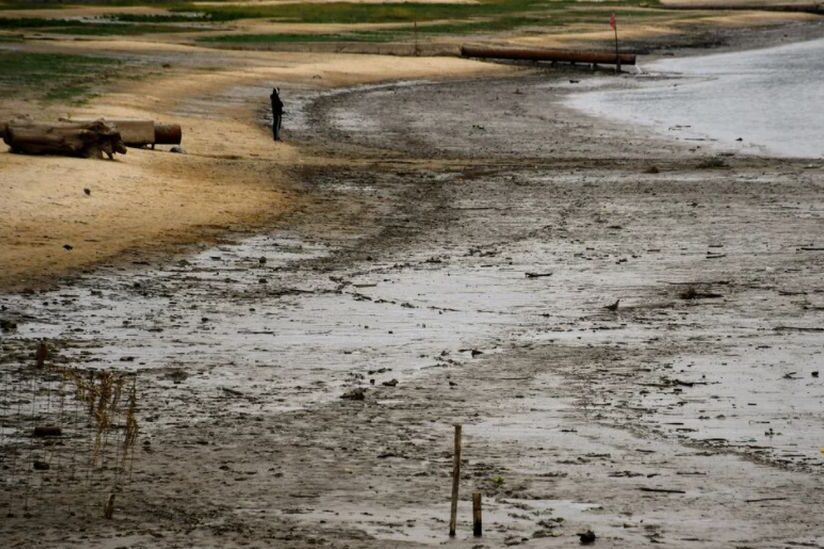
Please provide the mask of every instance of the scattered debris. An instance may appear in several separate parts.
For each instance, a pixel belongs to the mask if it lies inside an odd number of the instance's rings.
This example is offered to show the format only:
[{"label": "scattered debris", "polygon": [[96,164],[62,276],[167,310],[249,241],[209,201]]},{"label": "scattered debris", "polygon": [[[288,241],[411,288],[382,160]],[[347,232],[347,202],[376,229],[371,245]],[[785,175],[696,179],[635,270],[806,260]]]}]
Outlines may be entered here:
[{"label": "scattered debris", "polygon": [[778,326],[773,329],[775,331],[787,331],[810,332],[824,332],[824,328],[818,327],[812,327],[790,326]]},{"label": "scattered debris", "polygon": [[612,311],[617,311],[619,307],[620,299],[617,299],[615,302],[609,305],[604,306],[603,308]]},{"label": "scattered debris", "polygon": [[683,494],[687,493],[683,490],[675,489],[655,488],[645,487],[640,487],[639,490],[645,492],[660,493],[679,494]]},{"label": "scattered debris", "polygon": [[228,394],[233,396],[240,397],[244,396],[244,394],[240,391],[226,387],[221,387],[221,390]]},{"label": "scattered debris", "polygon": [[725,160],[719,156],[714,157],[702,160],[698,165],[697,168],[702,169],[709,169],[728,168],[729,164]]},{"label": "scattered debris", "polygon": [[694,286],[691,286],[679,294],[679,297],[684,300],[706,299],[723,298],[723,294],[718,293],[714,292],[702,292],[697,290]]}]

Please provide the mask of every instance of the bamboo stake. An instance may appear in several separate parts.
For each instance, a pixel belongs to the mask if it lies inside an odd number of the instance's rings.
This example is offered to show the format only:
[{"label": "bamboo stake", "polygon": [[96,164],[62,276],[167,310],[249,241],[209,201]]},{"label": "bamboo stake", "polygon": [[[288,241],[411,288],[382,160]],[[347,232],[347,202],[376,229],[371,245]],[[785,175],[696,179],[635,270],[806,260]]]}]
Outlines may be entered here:
[{"label": "bamboo stake", "polygon": [[480,492],[476,492],[472,494],[473,508],[473,535],[476,537],[482,537],[482,517],[481,494]]},{"label": "bamboo stake", "polygon": [[456,533],[457,506],[458,502],[461,456],[461,437],[462,425],[454,425],[454,453],[451,504],[451,508],[449,528],[449,537],[455,537]]}]

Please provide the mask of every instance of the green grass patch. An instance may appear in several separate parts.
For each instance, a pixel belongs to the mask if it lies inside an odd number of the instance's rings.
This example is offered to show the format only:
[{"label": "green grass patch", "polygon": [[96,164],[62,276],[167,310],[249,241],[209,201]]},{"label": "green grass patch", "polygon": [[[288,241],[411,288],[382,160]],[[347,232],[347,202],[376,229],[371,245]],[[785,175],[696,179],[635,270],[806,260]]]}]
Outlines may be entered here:
[{"label": "green grass patch", "polygon": [[19,96],[50,101],[82,102],[88,99],[103,82],[116,75],[122,64],[120,60],[108,57],[55,54],[12,52],[0,52],[0,96],[5,97]]},{"label": "green grass patch", "polygon": [[339,2],[316,4],[306,3],[254,6],[197,6],[193,4],[173,10],[201,11],[205,13],[214,21],[226,21],[251,18],[264,18],[287,22],[314,23],[336,23],[349,24],[366,23],[419,22],[443,19],[462,19],[519,12],[568,4],[573,4],[575,0],[488,0],[478,4],[420,3],[410,2],[386,4],[370,4]]},{"label": "green grass patch", "polygon": [[[573,24],[590,23],[595,24],[602,23],[606,29],[611,12],[609,2],[597,3],[586,3],[552,2],[553,8],[521,15],[490,16],[442,23],[417,23],[417,33],[420,38],[439,35],[465,36],[475,34],[515,31],[519,29],[534,29],[555,28]],[[396,28],[332,33],[299,33],[233,34],[205,37],[198,41],[205,43],[232,44],[261,44],[331,42],[371,42],[382,43],[396,41],[406,41],[414,38],[416,30],[412,25],[404,25]],[[619,25],[624,21],[632,21],[672,13],[660,9],[638,10],[617,10],[613,11],[619,19]]]},{"label": "green grass patch", "polygon": [[[415,39],[415,30],[414,26],[405,26],[400,28],[363,31],[353,31],[334,33],[280,33],[223,35],[206,37],[197,40],[204,43],[241,44],[311,43],[322,42],[367,42],[382,43]],[[512,17],[485,21],[474,21],[445,24],[419,25],[416,32],[420,38],[432,35],[465,35],[474,33],[504,31],[526,26],[544,27],[553,25],[552,20],[533,18],[516,18]]]},{"label": "green grass patch", "polygon": [[0,29],[4,30],[13,29],[24,29],[41,28],[58,26],[83,26],[82,22],[77,20],[46,18],[0,18]]},{"label": "green grass patch", "polygon": [[56,27],[45,29],[46,32],[62,34],[85,35],[119,36],[127,36],[157,33],[167,33],[190,32],[202,31],[203,29],[182,27],[178,26],[139,24],[87,24],[82,26]]},{"label": "green grass patch", "polygon": [[242,44],[262,44],[295,43],[347,42],[389,42],[399,38],[400,33],[382,32],[353,31],[340,33],[281,33],[261,34],[225,35],[206,37],[197,41],[207,43]]},{"label": "green grass patch", "polygon": [[175,11],[204,12],[212,21],[226,21],[253,18],[265,18],[277,21],[307,23],[340,23],[344,24],[373,23],[422,22],[449,19],[464,19],[495,16],[531,15],[542,12],[558,12],[575,6],[612,7],[645,5],[653,7],[658,5],[658,0],[639,0],[595,2],[577,2],[573,0],[482,0],[477,4],[426,3],[409,2],[386,4],[374,4],[339,2],[317,4],[305,3],[253,6],[199,6],[191,3],[169,9]]},{"label": "green grass patch", "polygon": [[[92,0],[81,2],[71,2],[99,5],[155,5],[170,9],[171,13],[154,15],[136,14],[110,14],[97,21],[62,20],[34,18],[0,20],[0,29],[41,29],[45,32],[84,35],[126,35],[207,30],[209,22],[223,22],[241,19],[262,18],[275,22],[322,24],[404,23],[402,28],[328,33],[274,33],[247,35],[225,35],[203,38],[201,42],[219,44],[248,44],[318,42],[388,42],[411,39],[414,35],[412,24],[417,24],[419,35],[465,35],[513,31],[524,28],[537,29],[587,23],[607,25],[609,14],[613,10],[619,18],[619,24],[668,13],[657,9],[632,11],[624,8],[639,7],[657,8],[658,0],[595,1],[589,0],[482,0],[477,4],[425,3],[415,1],[389,4],[367,4],[341,1],[321,4],[303,3],[271,5],[203,5],[173,0],[145,1],[141,2]],[[50,0],[41,0],[40,5],[56,5]],[[199,23],[188,28],[184,23]]]},{"label": "green grass patch", "polygon": [[45,32],[63,34],[92,35],[133,35],[155,33],[188,32],[204,30],[200,27],[189,27],[174,25],[110,22],[106,22],[106,19],[96,20],[59,19],[54,18],[0,18],[0,30],[37,30]]},{"label": "green grass patch", "polygon": [[211,20],[208,14],[201,12],[181,12],[179,13],[150,15],[144,14],[114,14],[106,15],[105,17],[114,21],[133,23],[148,23],[152,24],[175,23],[208,22]]},{"label": "green grass patch", "polygon": [[118,7],[127,6],[177,7],[184,3],[179,0],[69,0],[0,0],[0,10],[5,9],[49,9],[62,8],[72,5],[99,6],[114,6]]}]

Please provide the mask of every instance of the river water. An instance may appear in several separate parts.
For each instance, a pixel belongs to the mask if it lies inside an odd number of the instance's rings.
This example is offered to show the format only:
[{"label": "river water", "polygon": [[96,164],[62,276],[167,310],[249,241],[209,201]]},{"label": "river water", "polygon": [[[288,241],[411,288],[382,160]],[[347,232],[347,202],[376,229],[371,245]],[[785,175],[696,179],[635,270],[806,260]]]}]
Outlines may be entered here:
[{"label": "river water", "polygon": [[572,97],[570,104],[589,113],[645,126],[682,140],[711,142],[720,149],[756,154],[816,158],[824,156],[824,69],[824,38],[811,41],[763,49],[657,61],[640,67],[642,74],[631,87],[618,90],[605,88],[611,79],[600,80],[598,89]]}]

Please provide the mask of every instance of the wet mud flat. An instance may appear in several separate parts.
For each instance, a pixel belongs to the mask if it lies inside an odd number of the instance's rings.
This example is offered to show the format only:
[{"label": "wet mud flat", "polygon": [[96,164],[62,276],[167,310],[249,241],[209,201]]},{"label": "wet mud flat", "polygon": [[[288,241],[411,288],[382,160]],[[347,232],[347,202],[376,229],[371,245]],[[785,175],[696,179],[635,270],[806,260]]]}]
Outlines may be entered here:
[{"label": "wet mud flat", "polygon": [[[629,547],[653,542],[672,547],[824,546],[822,473],[824,440],[821,335],[824,288],[822,284],[822,164],[816,161],[731,156],[581,116],[562,104],[586,74],[562,79],[527,71],[518,78],[374,87],[307,98],[299,127],[290,136],[329,160],[296,170],[296,189],[306,202],[268,231],[159,264],[107,267],[54,290],[2,295],[3,317],[17,324],[2,335],[2,363],[5,386],[27,386],[36,341],[47,338],[57,363],[138,373],[141,430],[132,475],[118,497],[113,520],[102,520],[87,487],[58,482],[56,474],[23,475],[24,455],[5,471],[4,504],[16,510],[23,489],[31,496],[30,518],[18,510],[0,526],[0,536],[11,546],[399,547],[441,544],[446,541],[453,422],[464,424],[465,442],[458,547],[567,547],[578,543],[577,532],[593,529],[599,546]],[[485,536],[471,538],[469,495],[473,490],[485,493]],[[23,446],[28,425],[12,425],[8,414],[3,419],[4,457]],[[364,400],[339,398],[360,387]]]}]

